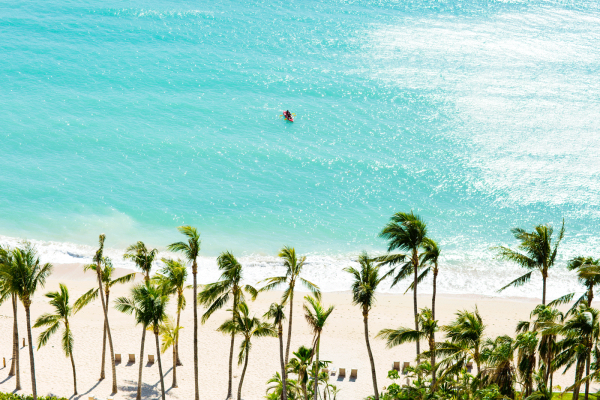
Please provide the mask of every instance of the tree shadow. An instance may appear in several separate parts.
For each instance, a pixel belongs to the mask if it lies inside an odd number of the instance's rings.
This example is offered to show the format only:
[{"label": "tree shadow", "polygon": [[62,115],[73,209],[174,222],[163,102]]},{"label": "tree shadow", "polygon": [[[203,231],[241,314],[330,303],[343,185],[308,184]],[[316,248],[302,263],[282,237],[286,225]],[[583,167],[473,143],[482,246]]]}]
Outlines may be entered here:
[{"label": "tree shadow", "polygon": [[[98,380],[95,385],[94,385],[85,392],[77,395],[74,395],[70,398],[79,399],[83,396],[87,395],[88,394],[98,386],[102,381],[103,380]],[[78,397],[73,397],[76,396]]]},{"label": "tree shadow", "polygon": [[0,381],[0,384],[2,384],[6,382],[16,376],[14,375],[9,375],[2,381]]}]

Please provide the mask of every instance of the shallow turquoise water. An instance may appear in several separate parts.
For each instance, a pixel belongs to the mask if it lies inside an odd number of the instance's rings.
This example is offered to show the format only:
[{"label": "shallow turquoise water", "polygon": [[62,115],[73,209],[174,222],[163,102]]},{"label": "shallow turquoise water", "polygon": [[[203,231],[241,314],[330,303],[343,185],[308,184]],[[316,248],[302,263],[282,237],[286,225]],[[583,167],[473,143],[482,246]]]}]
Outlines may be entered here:
[{"label": "shallow turquoise water", "polygon": [[[93,245],[99,232],[105,232],[114,248],[141,239],[161,247],[178,237],[175,226],[192,223],[202,231],[205,255],[214,255],[226,248],[245,254],[272,254],[285,243],[312,254],[345,254],[384,248],[376,234],[394,211],[415,209],[429,221],[433,235],[443,243],[449,263],[488,259],[488,246],[510,241],[509,228],[566,220],[565,255],[596,251],[600,242],[600,124],[600,7],[598,1],[409,1],[294,1],[287,3],[259,1],[47,1],[0,2],[0,235]],[[294,124],[283,122],[277,115],[288,108],[298,115]]]}]

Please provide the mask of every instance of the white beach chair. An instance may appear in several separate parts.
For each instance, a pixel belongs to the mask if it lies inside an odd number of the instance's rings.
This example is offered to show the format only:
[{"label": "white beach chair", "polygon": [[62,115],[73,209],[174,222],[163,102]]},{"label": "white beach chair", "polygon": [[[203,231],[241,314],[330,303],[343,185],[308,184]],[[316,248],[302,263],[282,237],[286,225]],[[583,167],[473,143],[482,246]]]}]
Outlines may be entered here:
[{"label": "white beach chair", "polygon": [[337,369],[334,367],[333,366],[330,372],[330,375],[333,376],[335,376],[337,372]]},{"label": "white beach chair", "polygon": [[357,378],[357,369],[353,368],[352,367],[350,374],[350,379],[352,379],[356,380]]}]

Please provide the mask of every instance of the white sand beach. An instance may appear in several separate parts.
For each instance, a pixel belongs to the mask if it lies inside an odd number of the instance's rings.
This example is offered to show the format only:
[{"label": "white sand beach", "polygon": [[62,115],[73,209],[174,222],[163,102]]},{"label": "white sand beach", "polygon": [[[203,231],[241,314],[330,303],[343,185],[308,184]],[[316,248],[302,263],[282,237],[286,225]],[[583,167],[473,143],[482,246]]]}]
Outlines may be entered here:
[{"label": "white sand beach", "polygon": [[[336,307],[322,334],[321,358],[332,362],[333,367],[358,368],[357,380],[332,378],[332,382],[341,389],[338,399],[359,400],[372,393],[372,384],[369,362],[365,345],[362,315],[358,307],[352,305],[350,292],[324,293],[322,302]],[[74,356],[77,369],[79,395],[71,398],[87,400],[90,395],[103,399],[111,394],[111,369],[107,362],[106,379],[99,381],[102,340],[102,315],[99,299],[72,318],[75,343]],[[456,310],[478,307],[486,325],[487,336],[492,337],[502,334],[513,335],[517,321],[528,318],[537,301],[529,299],[438,295],[436,314],[441,324],[448,323]],[[388,384],[387,373],[393,361],[414,361],[415,345],[405,345],[387,350],[383,341],[373,338],[380,329],[413,325],[412,295],[389,295],[381,294],[370,314],[370,332],[380,388]],[[215,330],[229,316],[225,309],[213,315],[207,323],[199,326],[199,385],[202,399],[226,399],[229,338]],[[118,392],[114,399],[135,399],[142,327],[135,326],[133,317],[119,313],[111,306],[109,317],[116,353],[122,354],[123,362],[117,366]],[[69,398],[72,394],[72,373],[70,361],[63,353],[60,344],[60,335],[56,335],[41,349],[35,348],[35,358],[38,395],[52,394]],[[172,374],[172,352],[168,351],[162,357],[168,399],[192,399],[193,393],[192,290],[186,292],[188,305],[182,316],[180,356],[184,366],[177,368],[178,388],[171,390]],[[243,387],[243,399],[256,400],[264,397],[268,379],[279,369],[278,338],[254,339],[247,373]],[[95,285],[95,276],[90,272],[84,274],[80,264],[55,265],[54,273],[44,289],[39,290],[32,305],[32,324],[39,315],[50,310],[43,293],[57,289],[59,283],[64,283],[70,288],[71,302]],[[12,308],[9,301],[0,307],[0,358],[6,358],[6,367],[0,366],[0,392],[13,392],[15,385],[15,377],[8,377],[12,347]],[[295,301],[292,350],[310,343],[312,336],[303,317],[302,302],[303,293],[297,292]],[[22,338],[26,336],[25,311],[19,305],[19,334],[22,392],[31,393],[28,349],[22,346]],[[157,364],[148,364],[145,356],[143,371],[144,399],[159,398],[160,384]],[[282,292],[272,292],[259,295],[256,301],[249,304],[251,312],[261,317],[272,302],[277,301]],[[154,338],[150,333],[146,340],[145,354],[157,355]],[[111,300],[128,293],[129,285],[120,285],[111,290]],[[554,383],[564,386],[572,381],[571,374],[557,375]],[[419,307],[430,306],[431,295],[419,295]],[[235,367],[234,393],[237,389],[241,367]],[[127,364],[128,353],[136,354],[136,364]],[[117,275],[132,272],[128,270],[117,270]],[[33,334],[36,339],[41,330],[35,329]]]}]

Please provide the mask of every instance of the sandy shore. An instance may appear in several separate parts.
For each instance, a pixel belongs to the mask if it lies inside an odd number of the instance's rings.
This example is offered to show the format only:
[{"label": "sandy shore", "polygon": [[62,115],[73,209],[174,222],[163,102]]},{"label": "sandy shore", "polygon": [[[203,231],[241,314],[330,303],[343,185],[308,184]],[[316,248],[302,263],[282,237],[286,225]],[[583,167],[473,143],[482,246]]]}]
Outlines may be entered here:
[{"label": "sandy shore", "polygon": [[[323,302],[327,305],[333,304],[336,308],[329,320],[322,337],[321,359],[332,361],[334,367],[358,368],[358,378],[354,381],[332,377],[332,382],[342,390],[338,398],[346,400],[359,400],[372,393],[372,382],[364,338],[363,322],[360,310],[351,304],[350,292],[324,293]],[[74,356],[77,369],[79,395],[71,398],[87,400],[89,396],[107,398],[111,391],[111,375],[109,363],[106,370],[106,379],[99,382],[102,341],[102,315],[99,300],[74,316],[71,322],[75,338]],[[487,335],[493,337],[503,334],[514,335],[514,328],[519,320],[527,319],[537,301],[531,299],[495,298],[439,295],[437,303],[437,315],[441,324],[448,323],[458,309],[472,309],[477,306],[487,326]],[[383,341],[373,338],[380,329],[401,326],[411,326],[413,322],[412,295],[387,295],[381,294],[370,316],[371,343],[376,363],[379,387],[388,385],[387,373],[393,361],[413,361],[415,353],[414,345],[406,345],[386,350]],[[229,339],[215,330],[228,316],[226,310],[214,314],[210,320],[199,328],[199,382],[202,399],[222,399],[226,398]],[[121,314],[111,307],[109,315],[116,353],[122,353],[124,362],[117,366],[119,392],[114,399],[134,399],[137,380],[141,333],[141,327],[135,326],[133,317]],[[72,394],[72,373],[70,361],[63,354],[58,333],[45,347],[35,350],[35,357],[38,395],[54,394],[69,398]],[[182,315],[180,357],[184,365],[177,368],[178,388],[171,390],[172,374],[172,354],[170,350],[162,356],[168,399],[193,399],[192,293],[190,289],[187,293],[188,306]],[[254,340],[243,388],[243,399],[256,400],[264,397],[268,379],[279,369],[278,341],[275,337]],[[38,316],[51,310],[42,294],[58,288],[59,281],[69,286],[72,301],[95,285],[94,274],[82,272],[81,265],[55,265],[55,271],[45,287],[35,296],[32,308],[32,324]],[[12,308],[9,301],[0,306],[0,359],[5,356],[7,367],[0,366],[0,391],[13,392],[16,378],[8,376],[12,351]],[[312,336],[304,319],[301,304],[303,293],[298,293],[295,300],[292,349],[309,344]],[[22,393],[31,393],[30,367],[27,347],[22,347],[22,337],[26,336],[25,310],[19,305],[19,326]],[[147,355],[143,369],[144,399],[159,398],[160,383],[157,364],[147,364]],[[256,301],[250,304],[251,313],[261,316],[272,302],[279,299],[281,292],[260,294]],[[111,299],[128,294],[128,285],[112,288]],[[147,335],[145,354],[156,354],[154,337]],[[564,386],[572,381],[571,375],[555,377],[555,383]],[[431,295],[420,295],[419,307],[430,306]],[[130,365],[125,361],[128,353],[136,353],[136,364]],[[235,369],[234,393],[237,389],[241,366]],[[41,330],[36,328],[32,333],[36,339]],[[129,273],[129,270],[118,270],[117,274]],[[174,312],[174,304],[169,308]]]}]

